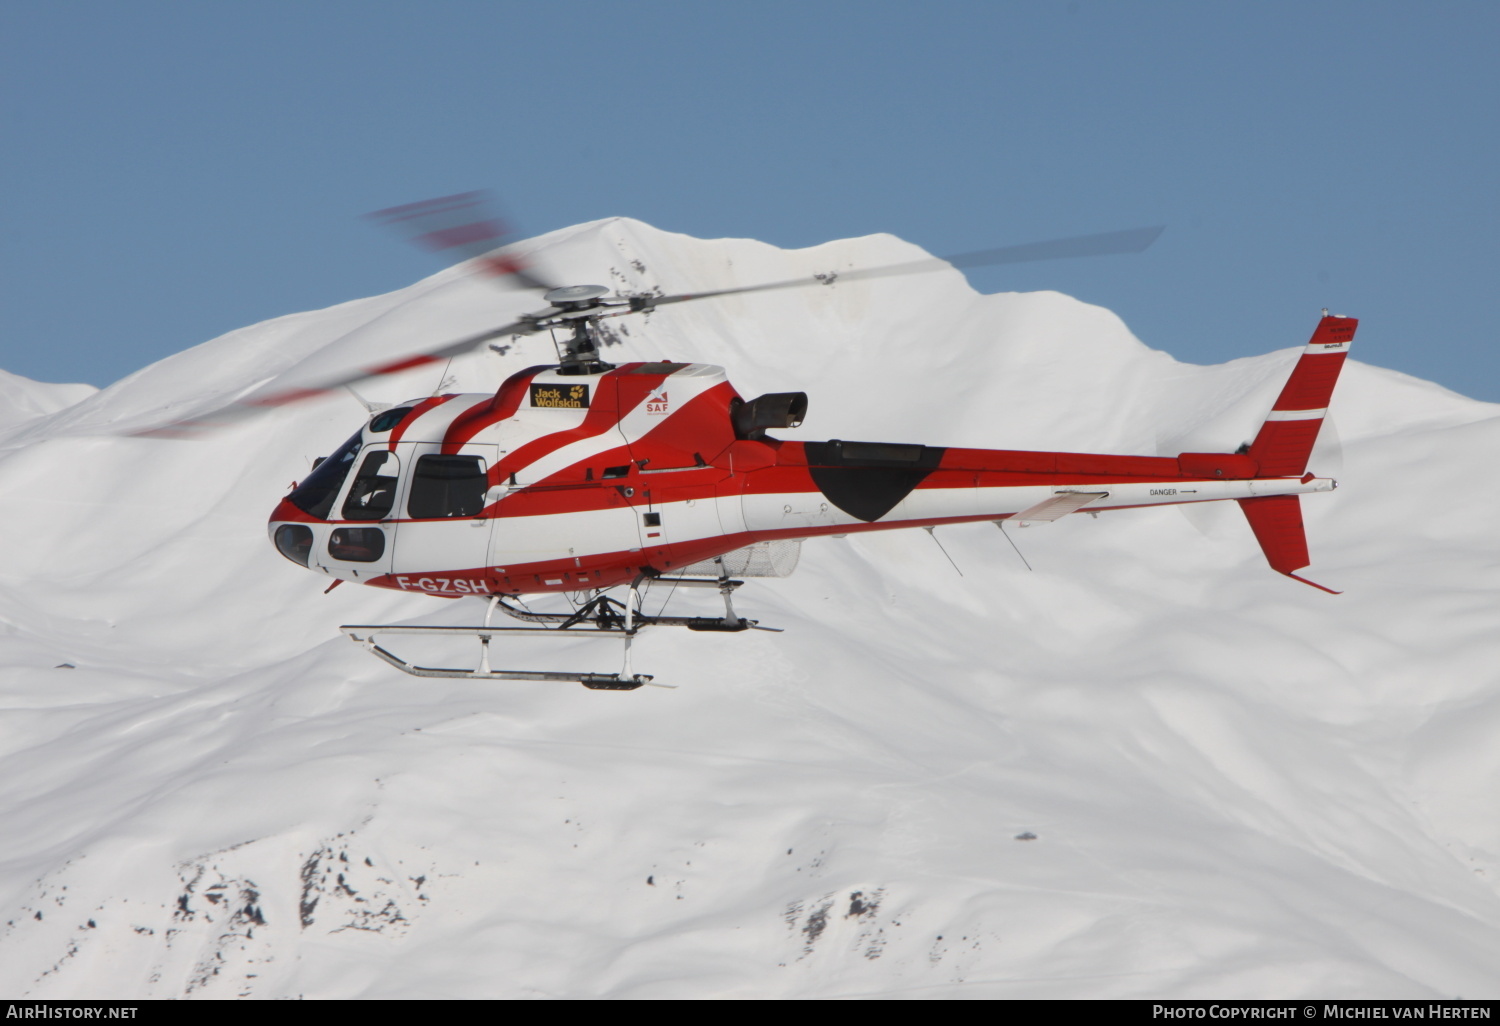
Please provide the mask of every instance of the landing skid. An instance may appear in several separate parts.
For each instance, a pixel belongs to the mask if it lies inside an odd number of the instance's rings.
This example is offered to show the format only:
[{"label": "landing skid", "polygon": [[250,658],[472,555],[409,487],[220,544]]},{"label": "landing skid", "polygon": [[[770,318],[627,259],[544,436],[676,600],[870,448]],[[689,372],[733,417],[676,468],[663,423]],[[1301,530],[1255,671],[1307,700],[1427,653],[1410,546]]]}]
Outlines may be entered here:
[{"label": "landing skid", "polygon": [[[745,582],[727,578],[727,574],[716,579],[638,577],[631,585],[625,603],[600,593],[572,613],[538,613],[513,604],[503,596],[491,596],[483,626],[341,625],[342,633],[394,667],[414,676],[467,679],[577,682],[596,690],[633,690],[654,681],[652,675],[634,673],[631,666],[631,642],[643,628],[657,626],[684,627],[693,631],[738,632],[750,629],[780,631],[736,615],[730,596]],[[581,635],[604,635],[622,640],[624,648],[623,668],[617,673],[499,670],[490,667],[490,640],[514,634],[575,638]],[[475,669],[418,666],[402,658],[374,641],[378,635],[472,636],[479,638],[481,649],[479,664]],[[724,617],[648,616],[640,613],[641,585],[653,579],[679,587],[713,587],[722,593],[726,610]],[[538,626],[496,627],[489,623],[497,608],[514,618]]]}]

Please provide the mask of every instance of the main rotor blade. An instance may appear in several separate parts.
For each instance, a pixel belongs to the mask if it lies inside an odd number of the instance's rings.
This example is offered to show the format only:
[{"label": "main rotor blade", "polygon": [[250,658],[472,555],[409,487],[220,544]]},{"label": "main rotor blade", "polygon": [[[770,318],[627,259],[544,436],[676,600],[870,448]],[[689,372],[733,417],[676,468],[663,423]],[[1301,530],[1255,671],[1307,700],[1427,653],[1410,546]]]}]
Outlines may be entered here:
[{"label": "main rotor blade", "polygon": [[[493,212],[488,195],[481,192],[468,192],[389,208],[366,215],[371,219],[406,236],[412,243],[458,261],[472,260],[479,271],[512,288],[545,291],[556,287],[518,254],[496,251],[515,236],[502,219]],[[266,410],[321,396],[364,381],[436,363],[468,352],[488,341],[508,335],[527,334],[537,330],[533,320],[521,320],[466,338],[423,349],[391,361],[291,387],[264,386],[210,413],[132,432],[137,436],[191,438],[229,425]]]},{"label": "main rotor blade", "polygon": [[839,280],[860,280],[961,268],[1141,252],[1152,244],[1164,230],[1165,225],[1044,241],[919,260],[871,268],[856,269],[770,283],[693,293],[669,295],[647,302],[647,308],[719,296],[834,283]]},{"label": "main rotor blade", "polygon": [[547,290],[555,285],[538,273],[519,255],[493,252],[516,236],[493,210],[487,194],[476,191],[407,204],[371,213],[366,216],[406,236],[412,243],[431,251],[448,254],[455,262],[472,259],[481,271],[514,288]]},{"label": "main rotor blade", "polygon": [[1083,236],[1072,237],[977,251],[945,257],[940,260],[956,267],[970,267],[1095,256],[1129,254],[1143,251],[1154,243],[1166,227],[1162,225]]},{"label": "main rotor blade", "polygon": [[508,335],[527,334],[537,329],[529,321],[517,321],[506,325],[387,363],[320,379],[307,385],[271,390],[255,390],[226,406],[203,415],[132,432],[139,437],[194,438],[219,428],[226,427],[267,410],[326,395],[339,389],[381,376],[389,375],[440,362],[467,353],[485,342]]}]

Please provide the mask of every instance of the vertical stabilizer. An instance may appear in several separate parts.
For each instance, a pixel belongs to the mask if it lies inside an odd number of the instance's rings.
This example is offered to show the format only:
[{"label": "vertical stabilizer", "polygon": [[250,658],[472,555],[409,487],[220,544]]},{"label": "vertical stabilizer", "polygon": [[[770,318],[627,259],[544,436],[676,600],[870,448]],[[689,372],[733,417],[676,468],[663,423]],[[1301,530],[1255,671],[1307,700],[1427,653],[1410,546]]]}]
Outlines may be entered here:
[{"label": "vertical stabilizer", "polygon": [[[1354,318],[1329,316],[1325,313],[1247,453],[1257,478],[1278,478],[1303,476],[1358,323]],[[1310,563],[1298,494],[1263,496],[1238,500],[1271,567],[1284,575],[1333,594],[1340,593],[1295,574]]]},{"label": "vertical stabilizer", "polygon": [[1333,390],[1358,324],[1357,319],[1324,315],[1249,450],[1249,455],[1258,465],[1260,477],[1298,476],[1305,472],[1308,460],[1327,411]]}]

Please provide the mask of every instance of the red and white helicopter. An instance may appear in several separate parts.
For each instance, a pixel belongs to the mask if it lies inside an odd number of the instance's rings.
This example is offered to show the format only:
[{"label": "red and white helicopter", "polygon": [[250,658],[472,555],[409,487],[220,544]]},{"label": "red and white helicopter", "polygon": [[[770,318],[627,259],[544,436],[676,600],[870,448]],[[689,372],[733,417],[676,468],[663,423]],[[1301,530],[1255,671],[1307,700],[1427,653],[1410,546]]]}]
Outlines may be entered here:
[{"label": "red and white helicopter", "polygon": [[[1298,496],[1333,490],[1336,482],[1307,473],[1307,463],[1358,321],[1325,314],[1254,441],[1233,453],[1183,453],[1175,458],[937,447],[888,441],[786,441],[767,433],[801,423],[809,400],[801,391],[741,398],[720,366],[662,361],[611,364],[601,359],[601,320],[714,296],[829,283],[830,275],[691,294],[614,296],[602,285],[553,286],[516,255],[495,248],[504,230],[482,211],[477,193],[386,210],[379,215],[434,249],[460,250],[510,285],[544,292],[545,308],[485,333],[334,380],[241,400],[240,410],[274,406],[466,352],[486,343],[551,330],[567,332],[558,363],[519,370],[491,393],[434,395],[380,411],[282,499],[270,516],[270,538],[285,558],[335,580],[442,597],[480,596],[489,599],[484,625],[473,627],[345,625],[343,632],[401,670],[420,676],[575,681],[596,689],[630,690],[652,680],[630,668],[630,640],[646,626],[678,626],[701,631],[768,629],[737,615],[730,600],[742,577],[789,574],[801,539],[981,521],[1048,522],[1072,513],[1227,500],[1240,503],[1272,569],[1309,584],[1294,572],[1309,564]],[[617,674],[491,669],[489,642],[510,632],[573,636],[592,631],[624,640],[625,664]],[[838,278],[873,277],[1016,260],[1140,251],[1161,232],[1152,228],[841,273]],[[417,667],[375,642],[380,634],[477,635],[483,654],[476,669]],[[654,582],[719,589],[725,601],[723,618],[642,615],[641,590]],[[519,596],[551,592],[575,597],[571,613],[533,613]],[[492,626],[497,607],[526,626]]]}]

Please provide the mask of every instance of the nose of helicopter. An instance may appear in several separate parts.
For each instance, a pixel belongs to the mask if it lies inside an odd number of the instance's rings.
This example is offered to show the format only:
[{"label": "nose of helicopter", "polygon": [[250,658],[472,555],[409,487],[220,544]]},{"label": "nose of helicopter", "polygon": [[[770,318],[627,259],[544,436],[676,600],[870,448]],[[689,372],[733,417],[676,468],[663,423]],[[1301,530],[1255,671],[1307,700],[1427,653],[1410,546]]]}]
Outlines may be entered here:
[{"label": "nose of helicopter", "polygon": [[270,542],[282,556],[304,567],[309,566],[314,537],[313,529],[305,522],[307,515],[300,510],[287,498],[283,498],[271,512],[267,529]]},{"label": "nose of helicopter", "polygon": [[314,542],[314,534],[310,526],[304,523],[277,522],[273,513],[273,520],[268,526],[268,533],[272,544],[282,556],[304,567],[308,567]]}]

